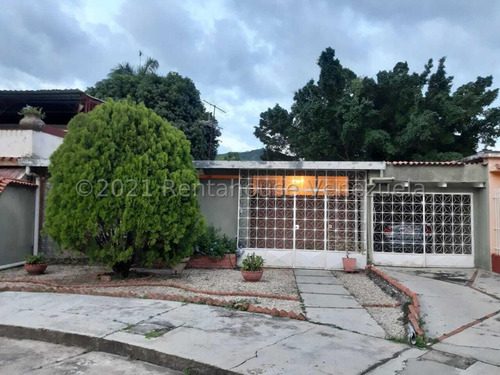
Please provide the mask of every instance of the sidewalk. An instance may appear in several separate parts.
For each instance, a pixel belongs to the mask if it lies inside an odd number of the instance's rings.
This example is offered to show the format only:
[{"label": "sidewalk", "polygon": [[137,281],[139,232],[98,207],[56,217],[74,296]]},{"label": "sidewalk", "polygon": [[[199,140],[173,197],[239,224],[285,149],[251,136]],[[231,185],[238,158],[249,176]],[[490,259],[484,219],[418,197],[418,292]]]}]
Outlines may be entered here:
[{"label": "sidewalk", "polygon": [[[75,344],[80,340],[91,339],[103,348],[119,347],[129,352],[123,355],[142,355],[151,358],[161,353],[171,361],[164,364],[171,368],[182,371],[188,360],[199,366],[208,365],[238,373],[273,374],[357,374],[377,365],[408,349],[407,345],[395,343],[378,338],[311,323],[260,314],[236,311],[218,307],[155,300],[47,293],[1,292],[0,297],[0,336],[28,328],[39,340],[43,336],[68,340]],[[155,339],[151,333],[160,331],[165,334]]]},{"label": "sidewalk", "polygon": [[307,317],[309,321],[324,324],[333,325],[337,327],[351,331],[382,338],[385,338],[385,332],[362,306],[348,292],[333,275],[331,271],[323,270],[295,269],[296,282],[305,307]]}]

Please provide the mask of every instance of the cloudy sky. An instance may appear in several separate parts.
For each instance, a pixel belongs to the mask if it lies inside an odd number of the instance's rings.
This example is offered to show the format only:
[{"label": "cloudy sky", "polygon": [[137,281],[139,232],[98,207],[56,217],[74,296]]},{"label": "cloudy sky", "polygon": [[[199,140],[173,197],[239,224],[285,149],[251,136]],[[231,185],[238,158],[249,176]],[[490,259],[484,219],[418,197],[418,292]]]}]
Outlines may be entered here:
[{"label": "cloudy sky", "polygon": [[289,108],[293,92],[318,75],[316,61],[322,50],[331,45],[343,65],[363,76],[374,76],[379,70],[390,69],[399,61],[408,61],[412,70],[421,71],[428,58],[447,56],[447,72],[455,76],[455,86],[473,80],[480,75],[494,75],[494,87],[500,87],[500,2],[495,0],[462,1],[458,0],[384,0],[323,1],[269,0],[176,0],[81,0],[77,1],[35,0],[1,0],[0,20],[0,89],[78,88],[84,89],[105,77],[111,68],[120,62],[139,63],[138,51],[159,60],[161,74],[174,70],[193,79],[203,98],[227,110],[227,114],[219,114],[219,124],[223,127],[221,152],[250,150],[262,146],[253,135],[253,127],[257,125],[260,113],[277,103]]}]

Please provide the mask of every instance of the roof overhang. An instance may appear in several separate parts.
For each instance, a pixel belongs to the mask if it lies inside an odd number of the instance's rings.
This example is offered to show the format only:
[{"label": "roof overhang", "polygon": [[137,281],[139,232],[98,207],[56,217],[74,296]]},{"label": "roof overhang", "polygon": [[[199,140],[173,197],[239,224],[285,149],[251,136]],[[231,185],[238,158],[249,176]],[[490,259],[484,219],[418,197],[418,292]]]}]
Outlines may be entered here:
[{"label": "roof overhang", "polygon": [[384,170],[386,166],[386,162],[381,162],[341,161],[343,162],[335,161],[230,161],[208,160],[198,160],[194,162],[195,167],[199,169],[270,169],[293,170]]}]

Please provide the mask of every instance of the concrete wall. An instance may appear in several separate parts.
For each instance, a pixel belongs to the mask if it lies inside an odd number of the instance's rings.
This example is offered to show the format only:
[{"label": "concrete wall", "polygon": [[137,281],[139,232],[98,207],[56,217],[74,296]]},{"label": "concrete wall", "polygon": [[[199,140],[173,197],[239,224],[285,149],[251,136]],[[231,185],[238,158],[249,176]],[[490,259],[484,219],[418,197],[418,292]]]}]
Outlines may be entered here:
[{"label": "concrete wall", "polygon": [[48,159],[53,152],[62,144],[63,138],[49,134],[37,131],[24,129],[14,129],[10,130],[0,130],[0,148],[2,156],[21,157],[35,157],[43,159]]},{"label": "concrete wall", "polygon": [[36,189],[32,187],[9,184],[0,195],[0,267],[8,264],[17,263],[23,261],[26,255],[31,255],[33,251],[35,203],[35,197]]},{"label": "concrete wall", "polygon": [[494,196],[496,191],[500,191],[500,158],[492,158],[487,159],[488,165],[488,180],[489,202],[489,220],[490,224],[489,228],[490,232],[489,234],[490,238],[490,254],[499,253],[496,249],[500,244],[497,244],[497,235],[496,231],[497,223],[497,219],[495,209],[495,201]]},{"label": "concrete wall", "polygon": [[198,200],[200,205],[200,209],[206,220],[207,224],[221,229],[221,232],[232,238],[237,235],[238,209],[238,179],[218,179],[201,179],[201,188]]},{"label": "concrete wall", "polygon": [[0,130],[0,148],[2,156],[7,156],[20,157],[30,155],[34,152],[32,151],[33,139],[34,130],[21,130],[16,129],[14,130]]}]

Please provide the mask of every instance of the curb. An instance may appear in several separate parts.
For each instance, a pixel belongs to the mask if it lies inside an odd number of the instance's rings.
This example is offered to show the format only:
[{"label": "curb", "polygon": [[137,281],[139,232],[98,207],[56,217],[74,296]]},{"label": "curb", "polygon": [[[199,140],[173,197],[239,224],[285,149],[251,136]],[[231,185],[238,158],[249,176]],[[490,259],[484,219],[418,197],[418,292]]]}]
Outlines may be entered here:
[{"label": "curb", "polygon": [[83,288],[57,287],[43,288],[18,286],[0,286],[0,292],[6,291],[27,292],[43,292],[67,294],[76,294],[125,298],[141,298],[191,303],[222,307],[231,308],[241,311],[260,313],[292,319],[301,320],[306,320],[305,316],[301,313],[297,314],[291,310],[287,312],[283,310],[264,308],[247,303],[237,303],[233,300],[226,301],[209,297],[193,296],[195,297],[188,296],[164,294],[157,294],[149,293],[141,294],[134,292],[103,292],[87,291]]},{"label": "curb", "polygon": [[111,340],[104,338],[87,336],[73,333],[43,329],[4,325],[0,324],[0,336],[15,339],[27,339],[69,346],[75,346],[95,351],[103,352],[131,358],[179,371],[189,371],[190,374],[217,375],[232,375],[237,373],[232,371],[221,369],[211,365],[164,353],[151,349]]},{"label": "curb", "polygon": [[412,302],[409,306],[409,311],[408,318],[414,329],[417,334],[418,335],[423,337],[424,333],[419,326],[418,322],[420,313],[418,298],[417,294],[415,293],[380,270],[371,265],[367,265],[365,268],[367,271],[372,272],[379,276],[386,281],[395,287],[401,292],[408,296]]}]

